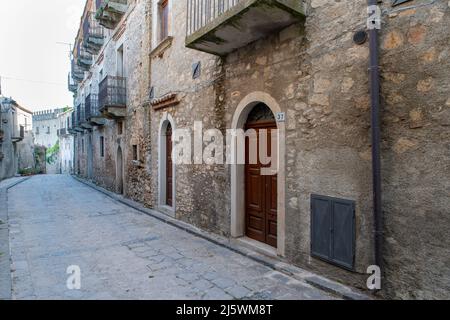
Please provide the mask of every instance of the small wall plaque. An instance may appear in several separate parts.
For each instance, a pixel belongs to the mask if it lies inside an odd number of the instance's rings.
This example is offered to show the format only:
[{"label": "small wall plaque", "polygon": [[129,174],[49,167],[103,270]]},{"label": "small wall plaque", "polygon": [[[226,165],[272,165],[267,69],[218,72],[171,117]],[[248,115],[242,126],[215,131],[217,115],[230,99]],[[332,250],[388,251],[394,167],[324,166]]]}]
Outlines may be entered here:
[{"label": "small wall plaque", "polygon": [[286,116],[285,112],[280,112],[276,114],[276,121],[279,122],[285,122],[286,120]]}]

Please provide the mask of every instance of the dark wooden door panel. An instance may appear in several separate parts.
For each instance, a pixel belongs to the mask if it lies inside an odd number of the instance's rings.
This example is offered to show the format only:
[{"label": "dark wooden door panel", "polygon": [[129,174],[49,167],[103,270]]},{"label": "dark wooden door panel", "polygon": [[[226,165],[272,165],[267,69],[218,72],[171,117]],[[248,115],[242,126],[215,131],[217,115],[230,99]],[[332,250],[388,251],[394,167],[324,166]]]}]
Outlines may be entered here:
[{"label": "dark wooden door panel", "polygon": [[264,207],[263,198],[260,196],[263,191],[263,177],[261,177],[259,173],[260,171],[259,169],[255,169],[249,168],[246,177],[247,179],[246,188],[247,208],[253,210],[258,210],[262,214]]},{"label": "dark wooden door panel", "polygon": [[250,159],[249,150],[250,149],[248,138],[246,144],[245,186],[246,208],[246,235],[251,238],[265,243],[277,247],[277,175],[269,176],[265,176],[261,175],[261,168],[270,166],[270,164],[262,165],[259,160],[259,134],[261,129],[267,129],[267,157],[273,154],[271,139],[270,130],[276,128],[276,123],[271,122],[269,123],[262,123],[248,124],[246,129],[253,129],[257,132],[258,156],[258,164],[249,164]]},{"label": "dark wooden door panel", "polygon": [[166,204],[169,206],[173,206],[173,173],[172,150],[172,129],[169,124],[169,127],[167,128],[166,139]]}]

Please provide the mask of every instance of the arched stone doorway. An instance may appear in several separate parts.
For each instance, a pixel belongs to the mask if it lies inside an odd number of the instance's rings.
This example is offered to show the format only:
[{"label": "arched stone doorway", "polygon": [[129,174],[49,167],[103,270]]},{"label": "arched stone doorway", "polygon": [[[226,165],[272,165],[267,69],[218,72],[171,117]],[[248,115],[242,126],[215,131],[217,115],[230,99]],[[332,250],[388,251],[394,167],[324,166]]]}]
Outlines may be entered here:
[{"label": "arched stone doorway", "polygon": [[116,172],[116,183],[117,193],[122,194],[124,193],[124,187],[123,168],[123,155],[122,148],[119,146],[117,150]]},{"label": "arched stone doorway", "polygon": [[92,179],[93,177],[93,148],[92,135],[89,135],[88,138],[87,160],[87,173],[88,179]]},{"label": "arched stone doorway", "polygon": [[176,167],[172,157],[172,150],[173,146],[172,135],[175,129],[175,124],[172,117],[168,114],[164,113],[160,123],[159,138],[159,146],[158,155],[159,159],[158,164],[158,199],[159,205],[163,212],[171,216],[175,216],[176,200],[176,184],[175,186],[176,178]]},{"label": "arched stone doorway", "polygon": [[[259,174],[251,176],[252,171],[259,171],[262,167],[237,164],[231,164],[231,237],[239,238],[243,237],[256,238],[255,233],[248,233],[249,219],[253,219],[249,213],[249,207],[253,207],[256,212],[256,217],[260,219],[258,223],[255,219],[253,226],[264,223],[264,227],[259,228],[259,242],[269,243],[272,247],[276,247],[276,253],[283,257],[285,253],[285,127],[284,122],[275,122],[276,115],[282,111],[279,105],[269,94],[262,92],[254,92],[245,97],[239,104],[235,112],[232,122],[232,129],[246,129],[253,127],[265,128],[269,131],[276,128],[279,135],[277,150],[278,154],[278,170],[276,175],[265,178],[258,178]],[[259,194],[255,194],[252,199],[247,200],[253,191],[249,186],[252,182],[254,188],[260,188]],[[236,141],[232,147],[237,148]],[[275,214],[276,218],[272,219]]]}]

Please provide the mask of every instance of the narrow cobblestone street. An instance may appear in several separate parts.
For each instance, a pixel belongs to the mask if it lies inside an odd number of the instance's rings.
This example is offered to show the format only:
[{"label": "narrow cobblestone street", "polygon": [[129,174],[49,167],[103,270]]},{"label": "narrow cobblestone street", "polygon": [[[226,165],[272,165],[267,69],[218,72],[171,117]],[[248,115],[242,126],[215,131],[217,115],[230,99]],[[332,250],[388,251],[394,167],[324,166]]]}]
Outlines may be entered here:
[{"label": "narrow cobblestone street", "polygon": [[[47,175],[34,177],[9,190],[8,198],[13,286],[13,299],[247,299],[333,299],[330,295],[236,253],[173,227],[115,201],[68,176]],[[68,276],[65,271],[71,264],[81,267],[81,290],[68,290],[66,284]]]}]

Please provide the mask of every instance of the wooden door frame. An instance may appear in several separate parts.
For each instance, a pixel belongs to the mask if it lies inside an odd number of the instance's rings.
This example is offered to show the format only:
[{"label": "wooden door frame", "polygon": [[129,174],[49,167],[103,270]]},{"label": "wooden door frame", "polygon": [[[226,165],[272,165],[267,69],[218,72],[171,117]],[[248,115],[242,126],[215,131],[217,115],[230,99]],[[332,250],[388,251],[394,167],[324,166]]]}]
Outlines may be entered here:
[{"label": "wooden door frame", "polygon": [[159,135],[158,158],[158,205],[164,213],[166,213],[170,216],[175,217],[176,205],[176,163],[177,162],[173,161],[172,170],[172,206],[167,206],[166,199],[166,157],[167,153],[166,146],[166,135],[168,124],[170,124],[173,133],[176,129],[175,123],[171,115],[165,112],[162,117],[159,128]]},{"label": "wooden door frame", "polygon": [[[245,124],[244,130],[254,129],[257,130],[267,130],[277,129],[277,124],[274,117],[274,119],[269,121],[266,120],[250,123],[247,121]],[[271,199],[267,198],[267,189],[265,185],[261,186],[264,195],[263,199],[264,223],[264,241],[253,239],[259,241],[268,245],[273,246],[267,242],[267,238],[268,234],[267,215],[268,214],[267,209],[268,204]],[[245,195],[244,199],[245,205],[245,233],[246,237],[253,238],[247,233],[249,232],[248,228],[249,218],[248,206],[247,191],[249,181],[248,180],[247,171],[248,165],[245,165],[245,175],[244,186]],[[272,176],[261,176],[265,182],[267,177],[273,178]],[[246,142],[245,146],[246,150],[245,153],[247,156],[247,148],[248,144]],[[278,174],[276,174],[277,180],[278,178]],[[259,136],[256,140],[259,141]],[[257,135],[259,135],[258,131],[257,131]],[[277,195],[278,198],[278,192]]]},{"label": "wooden door frame", "polygon": [[[245,182],[245,165],[232,163],[231,166],[231,236],[234,238],[240,238],[245,236],[245,198],[244,194]],[[279,159],[279,165],[277,187],[278,192],[277,197],[277,246],[276,253],[280,256],[285,256],[285,184],[285,122],[277,122],[277,128],[279,131],[279,143],[278,147]],[[274,98],[264,92],[253,92],[246,96],[239,104],[236,109],[232,122],[231,129],[244,129],[249,114],[253,107],[259,103],[263,103],[269,107],[276,118],[277,113],[282,112],[281,108]],[[236,139],[232,143],[232,148],[236,149]]]}]

